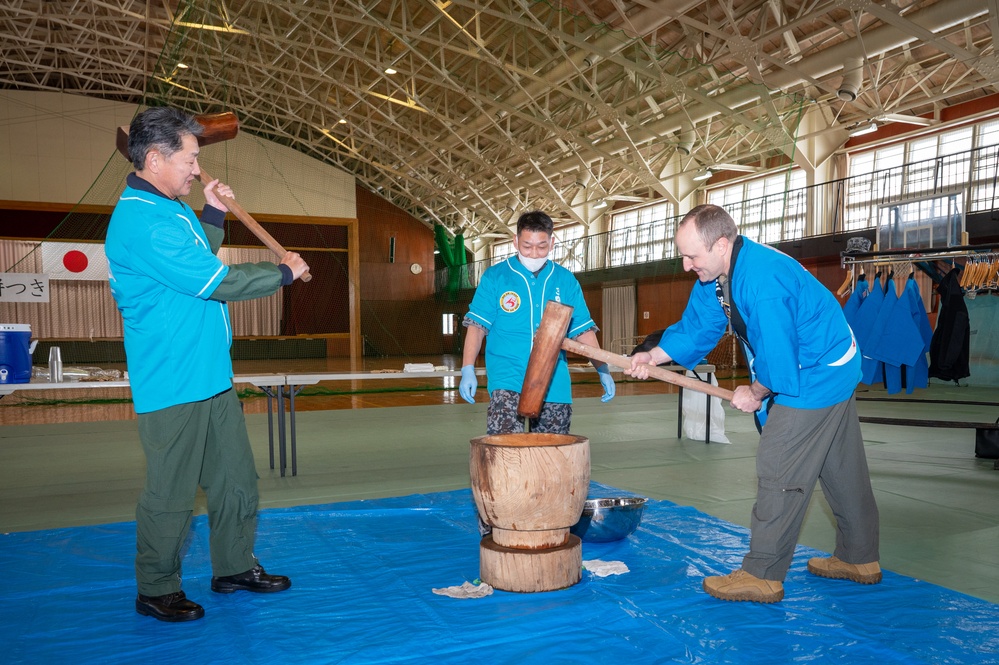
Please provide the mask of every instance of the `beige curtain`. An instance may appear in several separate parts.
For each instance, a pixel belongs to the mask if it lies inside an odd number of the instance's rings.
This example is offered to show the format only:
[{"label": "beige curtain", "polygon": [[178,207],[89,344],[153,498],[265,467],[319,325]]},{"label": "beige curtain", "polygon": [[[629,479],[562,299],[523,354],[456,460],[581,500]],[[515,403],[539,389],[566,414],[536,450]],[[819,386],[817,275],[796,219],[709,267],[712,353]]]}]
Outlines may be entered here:
[{"label": "beige curtain", "polygon": [[[31,325],[32,337],[40,339],[121,339],[123,335],[122,322],[107,281],[63,280],[51,280],[50,285],[50,303],[0,303],[0,323],[18,323]],[[282,291],[271,296],[248,301],[230,303],[234,336],[279,336],[282,305]],[[43,273],[38,242],[7,240],[0,240],[0,279],[5,271],[33,273]],[[266,249],[223,248],[219,252],[220,259],[228,265],[240,263],[254,263],[273,260],[273,255]]]},{"label": "beige curtain", "polygon": [[603,314],[602,337],[604,348],[612,352],[620,354],[627,354],[634,347],[636,332],[636,289],[634,284],[606,287],[602,291]]},{"label": "beige curtain", "polygon": [[[234,337],[254,336],[278,336],[280,332],[283,289],[279,289],[274,295],[264,298],[229,303]],[[268,249],[238,248],[222,247],[217,256],[228,266],[242,263],[275,262],[275,255]]]},{"label": "beige curtain", "polygon": [[[0,303],[0,322],[30,324],[33,338],[44,339],[120,339],[123,335],[122,322],[106,281],[62,280],[51,280],[50,284],[49,303]],[[43,273],[42,260],[39,242],[2,240],[0,244],[0,270],[30,273]]]}]

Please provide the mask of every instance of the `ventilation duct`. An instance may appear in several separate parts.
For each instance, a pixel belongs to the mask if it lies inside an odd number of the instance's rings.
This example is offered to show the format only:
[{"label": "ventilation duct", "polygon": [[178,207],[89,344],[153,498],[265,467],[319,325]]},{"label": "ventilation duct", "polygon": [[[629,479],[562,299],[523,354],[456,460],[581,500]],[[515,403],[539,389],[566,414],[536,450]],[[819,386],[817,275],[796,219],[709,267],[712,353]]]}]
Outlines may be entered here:
[{"label": "ventilation duct", "polygon": [[690,156],[695,140],[695,134],[693,130],[689,125],[685,125],[680,131],[679,143],[677,145],[677,151],[684,156]]},{"label": "ventilation duct", "polygon": [[855,101],[859,93],[863,78],[863,59],[858,57],[847,57],[844,62],[842,82],[837,92],[839,98],[845,102],[851,102]]}]

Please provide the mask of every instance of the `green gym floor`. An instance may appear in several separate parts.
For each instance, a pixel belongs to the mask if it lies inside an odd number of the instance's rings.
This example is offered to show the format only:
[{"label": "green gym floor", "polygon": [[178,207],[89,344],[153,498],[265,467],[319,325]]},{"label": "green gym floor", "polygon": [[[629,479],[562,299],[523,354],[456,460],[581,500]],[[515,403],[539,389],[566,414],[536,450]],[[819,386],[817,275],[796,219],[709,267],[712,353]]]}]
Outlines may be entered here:
[{"label": "green gym floor", "polygon": [[[484,432],[486,394],[480,387],[477,404],[469,405],[439,386],[413,387],[380,398],[377,394],[301,396],[297,399],[298,476],[283,476],[268,467],[267,401],[258,396],[244,400],[260,481],[261,509],[446,491],[468,487],[468,440]],[[993,602],[999,602],[999,475],[992,461],[974,457],[975,430],[863,424],[871,475],[881,517],[881,567]],[[593,378],[575,386],[574,433],[590,438],[593,481],[692,507],[733,523],[748,526],[755,493],[754,457],[758,438],[750,416],[725,409],[725,426],[730,445],[677,438],[677,396],[670,386],[656,382],[621,382],[617,398],[602,404]],[[100,415],[71,417],[84,422],[56,422],[45,414],[58,407],[0,405],[0,519],[0,532],[10,532],[131,521],[145,471],[135,420],[129,417],[130,404],[99,407]],[[860,415],[992,423],[999,414],[997,407],[889,401],[858,401]],[[799,543],[829,552],[834,548],[833,518],[817,487]],[[995,389],[934,384],[912,396],[926,400],[995,402]],[[886,397],[881,390],[858,391],[858,397]]]}]

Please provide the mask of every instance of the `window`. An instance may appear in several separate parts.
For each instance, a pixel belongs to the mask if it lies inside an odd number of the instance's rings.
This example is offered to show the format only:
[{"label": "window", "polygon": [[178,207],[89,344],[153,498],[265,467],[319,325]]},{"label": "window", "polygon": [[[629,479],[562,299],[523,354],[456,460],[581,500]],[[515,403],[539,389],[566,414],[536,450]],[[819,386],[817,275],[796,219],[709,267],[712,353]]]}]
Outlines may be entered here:
[{"label": "window", "polygon": [[498,242],[493,244],[490,249],[491,255],[491,264],[494,265],[499,263],[509,257],[516,253],[512,240],[510,241]]},{"label": "window", "polygon": [[555,229],[554,235],[554,245],[550,258],[572,272],[582,272],[585,268],[585,254],[586,244],[584,238],[584,227],[580,224],[572,224]]},{"label": "window", "polygon": [[[847,191],[846,230],[869,228],[878,224],[880,207],[891,202],[920,199],[928,200],[936,195],[948,195],[955,190],[968,190],[963,202],[951,201],[948,206],[973,212],[993,209],[996,195],[994,183],[999,167],[996,147],[999,143],[999,120],[991,121],[915,138],[906,142],[874,149],[850,156],[850,176]],[[911,209],[936,216],[940,212],[927,203]]]},{"label": "window", "polygon": [[968,179],[970,151],[973,144],[973,127],[967,127],[956,130],[913,140],[906,144],[906,167],[903,171],[902,195],[906,197],[918,197],[965,185]]},{"label": "window", "polygon": [[996,209],[999,204],[997,200],[996,179],[999,172],[999,119],[982,123],[976,127],[976,147],[971,154],[971,174],[969,182],[970,188],[968,207],[969,212],[976,212]]},{"label": "window", "polygon": [[636,208],[612,215],[608,244],[609,266],[617,266],[661,260],[676,256],[673,241],[676,225],[674,207],[672,203],[664,202]]},{"label": "window", "polygon": [[708,202],[725,208],[739,227],[740,233],[758,242],[771,243],[804,237],[807,214],[807,196],[805,173],[798,168],[767,176],[749,180],[730,186],[708,190]]}]

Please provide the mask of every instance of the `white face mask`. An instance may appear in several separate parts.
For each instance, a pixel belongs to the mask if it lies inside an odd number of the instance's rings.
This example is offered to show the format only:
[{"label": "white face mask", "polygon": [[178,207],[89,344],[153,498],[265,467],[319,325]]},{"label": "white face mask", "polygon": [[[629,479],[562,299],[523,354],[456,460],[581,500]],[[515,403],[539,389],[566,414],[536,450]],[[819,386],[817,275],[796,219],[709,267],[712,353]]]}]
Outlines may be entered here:
[{"label": "white face mask", "polygon": [[531,272],[536,272],[542,268],[548,260],[547,257],[533,258],[524,256],[523,254],[518,253],[518,258],[522,264]]}]

